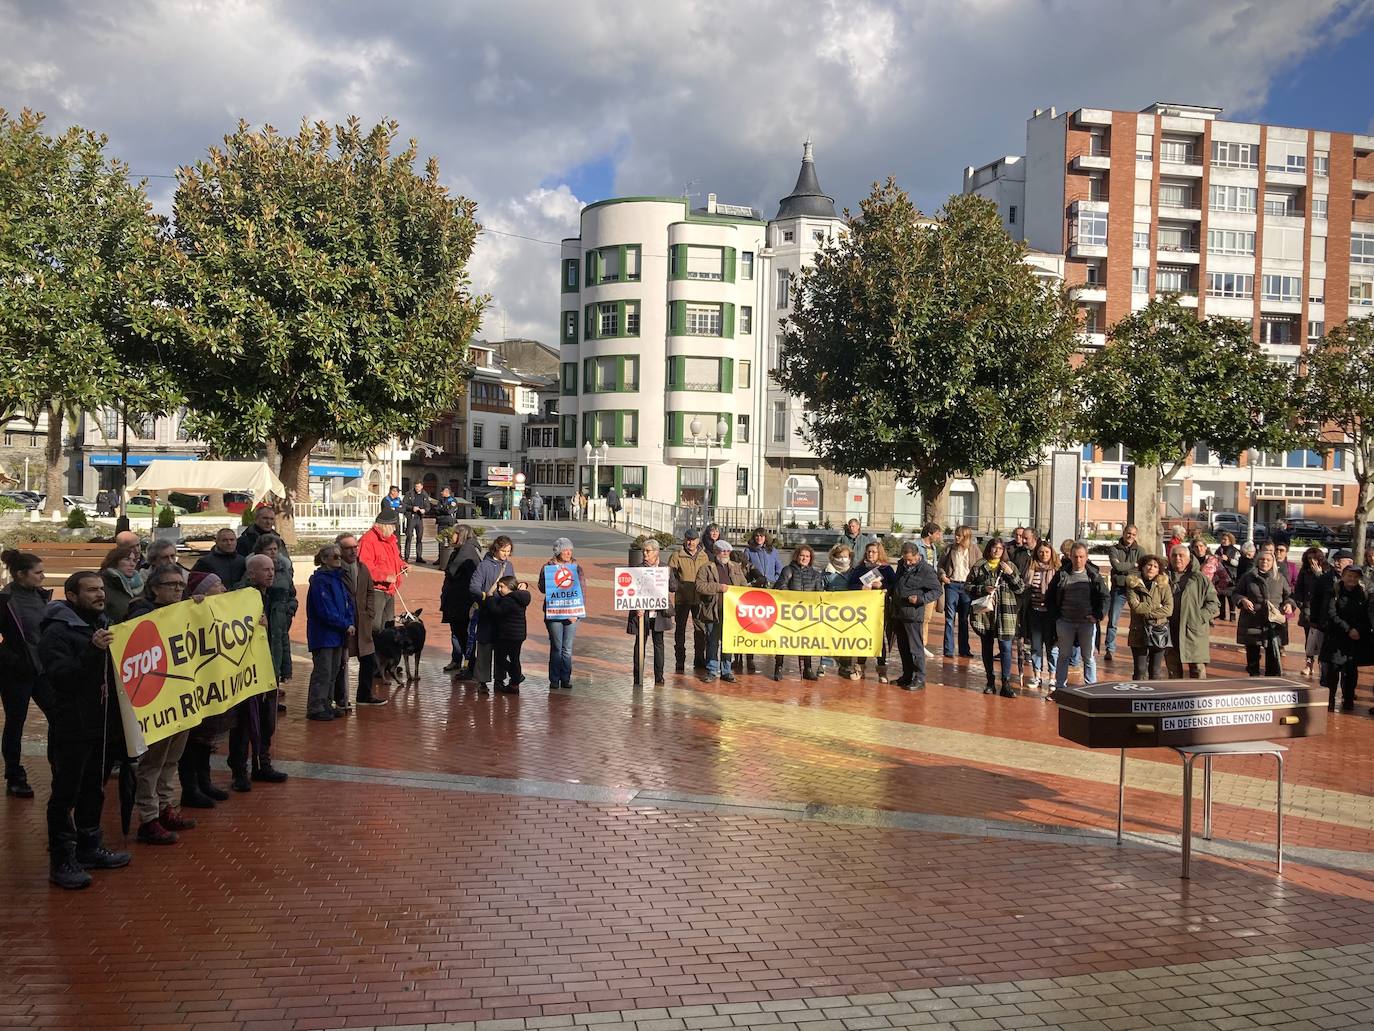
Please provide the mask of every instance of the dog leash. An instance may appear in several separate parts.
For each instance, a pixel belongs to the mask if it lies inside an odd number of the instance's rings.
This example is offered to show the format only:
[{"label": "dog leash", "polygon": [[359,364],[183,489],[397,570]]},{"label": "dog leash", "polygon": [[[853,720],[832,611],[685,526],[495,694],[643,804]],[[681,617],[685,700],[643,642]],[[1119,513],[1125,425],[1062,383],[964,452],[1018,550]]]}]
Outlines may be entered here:
[{"label": "dog leash", "polygon": [[402,595],[398,586],[395,596],[401,605],[405,615],[414,618],[412,613]]}]

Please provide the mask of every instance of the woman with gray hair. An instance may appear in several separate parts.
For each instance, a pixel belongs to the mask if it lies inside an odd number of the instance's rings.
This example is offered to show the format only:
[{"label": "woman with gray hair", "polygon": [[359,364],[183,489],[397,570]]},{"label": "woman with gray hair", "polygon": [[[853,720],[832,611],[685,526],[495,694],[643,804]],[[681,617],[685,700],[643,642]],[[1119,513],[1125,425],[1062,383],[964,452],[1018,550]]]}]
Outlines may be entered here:
[{"label": "woman with gray hair", "polygon": [[320,548],[313,559],[317,569],[310,579],[307,601],[307,645],[312,654],[313,666],[308,690],[307,719],[326,722],[336,716],[332,703],[333,688],[346,654],[348,641],[356,631],[356,608],[342,569],[342,553],[339,545],[331,543]]},{"label": "woman with gray hair", "polygon": [[[566,588],[568,584],[557,582],[564,577],[559,571],[571,566],[575,568],[579,590],[584,590],[585,575],[580,564],[574,560],[572,540],[561,536],[553,544],[553,555],[541,569],[538,584],[539,590],[544,596],[545,623],[550,642],[550,649],[548,673],[550,688],[570,690],[573,654],[573,645],[577,623],[582,616],[565,613],[557,609],[551,615],[548,595],[551,590]],[[585,592],[582,600],[585,607]]]}]

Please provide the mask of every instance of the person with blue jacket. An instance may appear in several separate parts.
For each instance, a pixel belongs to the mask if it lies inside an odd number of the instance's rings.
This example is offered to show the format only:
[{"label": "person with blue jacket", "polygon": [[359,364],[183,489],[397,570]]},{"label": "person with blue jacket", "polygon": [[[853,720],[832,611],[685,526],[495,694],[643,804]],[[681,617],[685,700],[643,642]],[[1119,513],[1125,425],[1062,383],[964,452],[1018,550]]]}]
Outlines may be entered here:
[{"label": "person with blue jacket", "polygon": [[320,548],[313,559],[317,569],[310,579],[307,597],[307,644],[314,660],[308,693],[307,719],[319,721],[332,720],[336,715],[332,704],[333,688],[347,653],[347,646],[356,629],[356,607],[342,568],[342,551],[337,544],[331,543]]},{"label": "person with blue jacket", "polygon": [[752,532],[750,542],[746,550],[749,560],[757,571],[770,585],[776,583],[783,571],[783,564],[778,550],[771,544],[767,530],[759,526]]}]

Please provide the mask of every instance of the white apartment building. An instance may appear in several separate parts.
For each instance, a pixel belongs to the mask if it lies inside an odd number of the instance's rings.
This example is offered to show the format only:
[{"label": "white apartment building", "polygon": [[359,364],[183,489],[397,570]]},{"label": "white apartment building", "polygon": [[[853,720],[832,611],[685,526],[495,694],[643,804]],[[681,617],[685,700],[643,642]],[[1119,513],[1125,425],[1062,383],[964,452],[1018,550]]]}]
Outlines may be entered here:
[{"label": "white apartment building", "polygon": [[[684,198],[648,197],[617,198],[590,204],[581,212],[581,236],[563,241],[561,269],[561,372],[557,460],[573,460],[579,465],[579,486],[600,496],[614,486],[621,494],[680,504],[699,504],[709,499],[712,505],[746,505],[757,490],[751,451],[758,427],[757,371],[762,339],[760,320],[769,299],[756,263],[766,241],[764,220],[751,208],[720,204],[712,194],[705,207],[692,211]],[[587,462],[587,444],[599,455]]]},{"label": "white apartment building", "polygon": [[[1248,321],[1257,342],[1282,361],[1293,363],[1333,325],[1374,314],[1374,136],[1228,121],[1219,108],[1159,102],[1137,112],[1082,108],[1066,112],[1038,108],[1027,122],[1026,152],[965,169],[963,190],[993,199],[1009,232],[1033,249],[1063,256],[1063,275],[1082,309],[1085,347],[1103,347],[1108,326],[1166,292],[1204,314]],[[1253,499],[1259,520],[1302,516],[1332,523],[1351,518],[1354,502],[1353,479],[1341,455],[1296,451],[1258,456]],[[1165,495],[1165,517],[1247,508],[1251,500],[1248,462],[1226,463],[1204,446]],[[1128,451],[1085,443],[1082,500],[1087,523],[1113,530],[1126,519]]]}]

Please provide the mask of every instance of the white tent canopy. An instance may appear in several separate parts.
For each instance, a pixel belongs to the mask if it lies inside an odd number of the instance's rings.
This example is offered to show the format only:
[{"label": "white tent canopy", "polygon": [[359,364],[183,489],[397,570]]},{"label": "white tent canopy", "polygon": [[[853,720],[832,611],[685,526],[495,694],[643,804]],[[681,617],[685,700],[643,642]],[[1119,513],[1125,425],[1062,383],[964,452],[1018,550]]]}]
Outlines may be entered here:
[{"label": "white tent canopy", "polygon": [[246,491],[261,499],[270,493],[285,498],[286,491],[282,483],[265,462],[239,461],[197,461],[153,460],[129,488],[128,494],[176,491],[188,493],[200,493],[226,491]]}]

